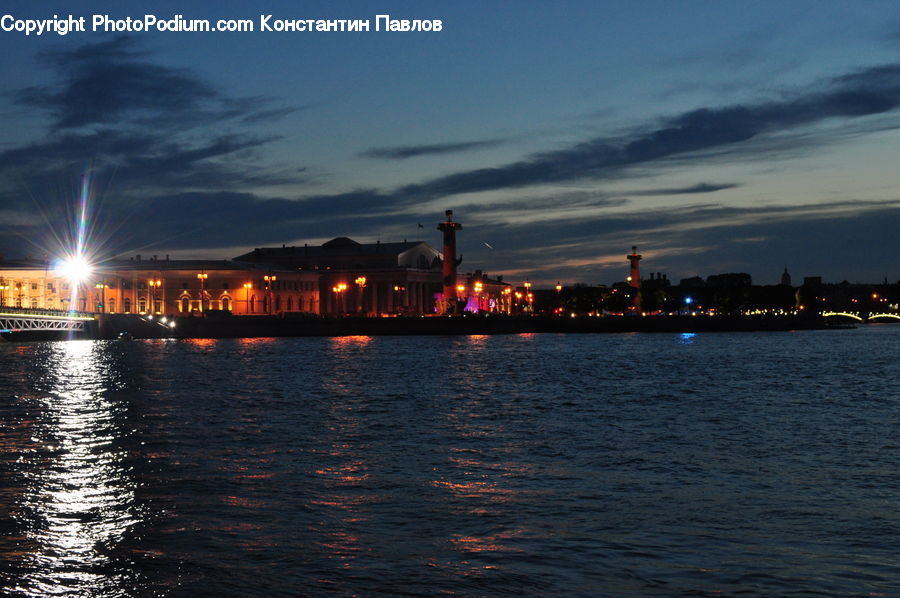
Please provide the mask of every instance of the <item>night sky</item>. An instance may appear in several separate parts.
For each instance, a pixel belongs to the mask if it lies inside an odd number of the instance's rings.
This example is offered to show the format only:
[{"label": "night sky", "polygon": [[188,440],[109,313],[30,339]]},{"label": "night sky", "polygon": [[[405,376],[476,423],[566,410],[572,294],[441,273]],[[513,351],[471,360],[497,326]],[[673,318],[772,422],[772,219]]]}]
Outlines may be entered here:
[{"label": "night sky", "polygon": [[[786,265],[796,281],[816,274],[831,282],[896,281],[900,276],[900,20],[896,2],[576,2],[514,1],[442,2],[268,2],[258,9],[240,1],[182,2],[4,2],[0,13],[25,18],[96,14],[221,19],[298,18],[371,19],[371,32],[46,34],[40,37],[0,31],[0,216],[0,253],[8,257],[56,255],[70,234],[82,173],[92,172],[91,238],[95,256],[170,254],[172,258],[229,258],[259,246],[319,243],[339,235],[365,242],[421,239],[441,248],[437,223],[449,207],[464,226],[459,238],[465,272],[480,268],[511,281],[611,283],[627,275],[626,253],[637,244],[645,272],[666,272],[670,279],[747,271],[757,284],[775,284]],[[442,19],[441,33],[375,32],[375,14],[412,19]]]}]

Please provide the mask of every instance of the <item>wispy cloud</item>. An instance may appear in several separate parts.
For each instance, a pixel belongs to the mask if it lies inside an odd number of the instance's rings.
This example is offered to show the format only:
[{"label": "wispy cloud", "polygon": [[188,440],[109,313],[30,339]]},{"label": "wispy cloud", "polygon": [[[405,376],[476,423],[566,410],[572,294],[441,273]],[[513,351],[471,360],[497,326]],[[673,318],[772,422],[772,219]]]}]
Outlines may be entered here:
[{"label": "wispy cloud", "polygon": [[393,160],[401,160],[423,156],[453,154],[496,147],[506,142],[502,139],[490,139],[475,141],[427,144],[392,147],[380,147],[372,148],[360,153],[359,157]]}]

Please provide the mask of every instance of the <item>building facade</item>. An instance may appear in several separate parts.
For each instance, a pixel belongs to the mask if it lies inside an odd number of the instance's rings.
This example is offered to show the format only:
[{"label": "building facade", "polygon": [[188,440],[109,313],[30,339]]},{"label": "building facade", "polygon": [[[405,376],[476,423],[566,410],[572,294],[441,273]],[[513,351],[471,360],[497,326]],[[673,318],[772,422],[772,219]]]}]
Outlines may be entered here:
[{"label": "building facade", "polygon": [[302,272],[271,265],[220,260],[143,260],[137,256],[129,260],[109,260],[95,267],[90,276],[75,288],[47,262],[24,261],[0,263],[0,305],[5,307],[110,313],[174,315],[190,315],[213,311],[230,312],[237,315],[278,315],[288,313],[319,313],[319,276],[313,272]]},{"label": "building facade", "polygon": [[346,237],[339,237],[318,246],[285,246],[273,248],[259,248],[233,259],[248,263],[268,263],[309,274],[317,274],[319,281],[320,313],[328,315],[420,315],[435,314],[442,294],[442,272],[443,255],[425,242],[378,243],[362,244]]}]

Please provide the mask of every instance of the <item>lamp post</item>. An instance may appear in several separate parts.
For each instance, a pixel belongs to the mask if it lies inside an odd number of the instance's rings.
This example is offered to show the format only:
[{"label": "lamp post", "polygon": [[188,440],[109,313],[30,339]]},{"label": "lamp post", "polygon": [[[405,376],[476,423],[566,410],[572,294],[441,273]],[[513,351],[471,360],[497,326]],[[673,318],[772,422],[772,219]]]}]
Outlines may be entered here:
[{"label": "lamp post", "polygon": [[273,297],[271,291],[272,283],[277,280],[277,276],[273,275],[265,275],[263,278],[265,282],[266,300],[266,310],[267,314],[271,314],[272,310]]},{"label": "lamp post", "polygon": [[99,310],[101,313],[105,313],[106,309],[105,292],[109,285],[105,284],[105,282],[97,283],[94,287],[101,291],[101,300],[99,306]]},{"label": "lamp post", "polygon": [[501,292],[504,297],[505,309],[508,315],[511,314],[511,295],[512,291],[510,287],[505,287]]},{"label": "lamp post", "polygon": [[5,300],[6,291],[10,289],[9,284],[1,280],[0,281],[0,307],[5,307],[6,299]]},{"label": "lamp post", "polygon": [[150,289],[150,313],[158,313],[161,311],[157,307],[157,301],[158,291],[161,286],[162,282],[160,279],[150,279],[148,282]]},{"label": "lamp post", "polygon": [[200,287],[199,300],[199,310],[203,313],[203,306],[205,291],[205,282],[208,278],[208,274],[202,271],[196,275],[198,279]]},{"label": "lamp post", "polygon": [[365,276],[360,276],[355,279],[355,283],[359,286],[359,312],[364,312],[364,296],[367,279]]},{"label": "lamp post", "polygon": [[253,288],[252,282],[246,282],[242,285],[245,290],[245,313],[248,314],[250,313],[249,295],[249,291]]},{"label": "lamp post", "polygon": [[338,314],[342,313],[341,304],[341,300],[343,293],[347,288],[347,283],[339,283],[333,287],[332,290],[335,294],[336,300],[336,306]]},{"label": "lamp post", "polygon": [[526,307],[529,311],[533,312],[533,295],[531,292],[532,283],[527,280],[524,282],[524,286],[526,293],[527,304]]},{"label": "lamp post", "polygon": [[393,289],[395,293],[394,302],[394,312],[401,312],[403,306],[398,306],[398,302],[402,299],[405,293],[406,289],[405,285],[394,285]]},{"label": "lamp post", "polygon": [[481,294],[483,290],[483,283],[480,281],[475,281],[473,285],[473,289],[475,296],[476,309],[480,312],[482,309],[482,299]]}]

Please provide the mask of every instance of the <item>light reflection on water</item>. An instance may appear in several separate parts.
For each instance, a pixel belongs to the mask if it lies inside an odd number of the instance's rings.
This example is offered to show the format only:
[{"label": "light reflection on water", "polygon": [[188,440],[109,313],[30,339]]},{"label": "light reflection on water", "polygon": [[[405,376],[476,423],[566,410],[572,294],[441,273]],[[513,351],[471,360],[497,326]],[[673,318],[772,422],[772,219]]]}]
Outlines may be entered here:
[{"label": "light reflection on water", "polygon": [[29,521],[25,531],[25,544],[30,547],[21,558],[19,578],[4,590],[28,596],[118,596],[132,573],[111,566],[111,555],[127,531],[141,518],[135,504],[135,484],[123,462],[123,453],[116,448],[116,439],[127,432],[120,428],[122,406],[105,399],[105,365],[98,360],[98,346],[88,341],[53,343],[46,357],[45,393],[38,398],[40,418],[33,423],[31,457],[43,460],[42,467],[25,471],[21,506]]}]

